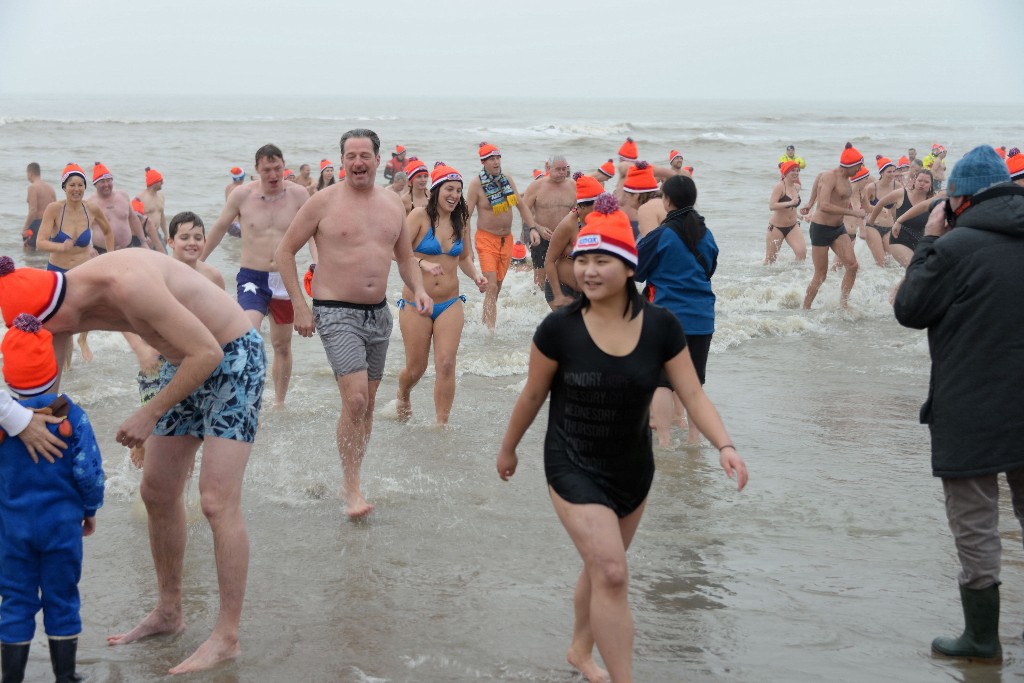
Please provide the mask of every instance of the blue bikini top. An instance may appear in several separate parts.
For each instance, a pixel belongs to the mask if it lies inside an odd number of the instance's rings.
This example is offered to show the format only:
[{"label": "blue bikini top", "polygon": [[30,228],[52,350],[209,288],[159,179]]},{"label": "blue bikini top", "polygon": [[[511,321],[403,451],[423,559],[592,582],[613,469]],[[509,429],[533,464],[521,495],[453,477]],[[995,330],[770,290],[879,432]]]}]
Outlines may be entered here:
[{"label": "blue bikini top", "polygon": [[435,235],[434,227],[430,226],[429,230],[418,245],[414,249],[415,252],[433,256],[444,255],[459,257],[463,250],[463,243],[461,239],[455,241],[449,253],[443,252],[440,244]]},{"label": "blue bikini top", "polygon": [[[74,246],[79,247],[85,247],[90,245],[92,239],[88,212],[83,203],[83,210],[86,215],[86,228],[77,238],[74,242]],[[66,202],[62,209],[60,225],[56,234],[52,237],[52,241],[58,243],[63,243],[72,238],[62,230],[63,223],[66,206]]]}]

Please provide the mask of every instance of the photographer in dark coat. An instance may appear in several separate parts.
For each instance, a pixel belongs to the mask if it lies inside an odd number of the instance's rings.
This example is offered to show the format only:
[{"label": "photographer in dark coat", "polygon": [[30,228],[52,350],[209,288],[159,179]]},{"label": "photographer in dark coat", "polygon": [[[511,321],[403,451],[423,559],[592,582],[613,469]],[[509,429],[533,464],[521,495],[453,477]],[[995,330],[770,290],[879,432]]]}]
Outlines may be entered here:
[{"label": "photographer in dark coat", "polygon": [[1024,524],[1024,410],[1021,405],[1024,370],[1024,189],[1011,183],[1005,164],[991,146],[979,146],[962,157],[948,178],[948,201],[933,208],[895,301],[895,317],[904,326],[927,330],[932,363],[929,393],[919,417],[931,430],[933,475],[942,478],[948,519],[962,567],[958,578],[966,628],[959,638],[936,638],[931,645],[934,653],[986,662],[1001,662],[1002,653],[998,635],[1001,543],[998,528],[998,473],[1006,473],[1016,517]]}]

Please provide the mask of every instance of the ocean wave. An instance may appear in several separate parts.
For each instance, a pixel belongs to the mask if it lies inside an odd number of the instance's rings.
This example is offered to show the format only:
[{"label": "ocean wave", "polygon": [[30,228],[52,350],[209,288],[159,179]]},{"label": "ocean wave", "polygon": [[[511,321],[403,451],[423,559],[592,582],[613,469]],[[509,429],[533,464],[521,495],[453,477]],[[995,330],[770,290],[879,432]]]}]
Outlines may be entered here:
[{"label": "ocean wave", "polygon": [[308,122],[376,121],[399,121],[401,117],[394,115],[362,116],[329,115],[323,116],[311,116],[303,114],[294,116],[282,115],[258,115],[246,116],[228,115],[199,118],[149,117],[123,117],[119,116],[66,118],[62,117],[0,117],[0,126],[22,124],[46,124],[75,125],[102,124],[135,125],[191,125],[215,123],[243,124],[248,123],[286,122],[297,124]]}]

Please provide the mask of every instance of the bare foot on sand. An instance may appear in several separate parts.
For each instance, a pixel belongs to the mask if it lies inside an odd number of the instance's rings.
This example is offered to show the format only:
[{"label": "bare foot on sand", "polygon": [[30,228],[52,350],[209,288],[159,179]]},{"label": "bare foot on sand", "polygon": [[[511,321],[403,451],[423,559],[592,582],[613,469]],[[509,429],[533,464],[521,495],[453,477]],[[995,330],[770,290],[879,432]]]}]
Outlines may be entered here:
[{"label": "bare foot on sand", "polygon": [[361,494],[354,496],[349,496],[346,501],[346,513],[350,520],[363,519],[373,511],[374,506],[366,501]]},{"label": "bare foot on sand", "polygon": [[608,672],[597,665],[592,655],[588,653],[584,656],[578,656],[570,649],[567,654],[567,662],[581,673],[589,683],[610,683],[611,681]]},{"label": "bare foot on sand", "polygon": [[398,421],[403,422],[408,422],[412,415],[412,410],[410,398],[404,398],[398,397],[396,400],[396,412]]},{"label": "bare foot on sand", "polygon": [[237,638],[227,640],[211,635],[192,655],[180,664],[168,671],[172,674],[179,674],[210,669],[222,663],[233,659],[239,656],[241,650]]},{"label": "bare foot on sand", "polygon": [[126,633],[107,637],[108,646],[128,644],[147,637],[159,635],[172,635],[184,631],[185,625],[181,613],[171,616],[160,613],[157,608],[150,612],[135,628]]},{"label": "bare foot on sand", "polygon": [[89,362],[93,361],[94,355],[89,346],[86,334],[78,334],[78,342],[82,356],[84,361]]}]

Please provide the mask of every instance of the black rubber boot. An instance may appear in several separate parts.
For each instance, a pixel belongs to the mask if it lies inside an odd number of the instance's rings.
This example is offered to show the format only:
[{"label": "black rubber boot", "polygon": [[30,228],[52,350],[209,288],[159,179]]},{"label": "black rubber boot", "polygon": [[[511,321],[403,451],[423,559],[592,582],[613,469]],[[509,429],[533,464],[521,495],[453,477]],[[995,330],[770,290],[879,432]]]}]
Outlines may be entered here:
[{"label": "black rubber boot", "polygon": [[960,587],[961,600],[965,619],[965,630],[959,638],[939,637],[932,641],[932,651],[942,655],[962,658],[981,663],[1002,663],[1002,653],[998,630],[1000,606],[998,583],[988,588],[977,590]]},{"label": "black rubber boot", "polygon": [[49,644],[51,661],[56,683],[80,683],[83,679],[76,674],[77,637],[71,638],[49,638]]},{"label": "black rubber boot", "polygon": [[15,644],[3,643],[0,647],[0,671],[2,671],[2,683],[22,683],[28,659],[30,643]]}]

